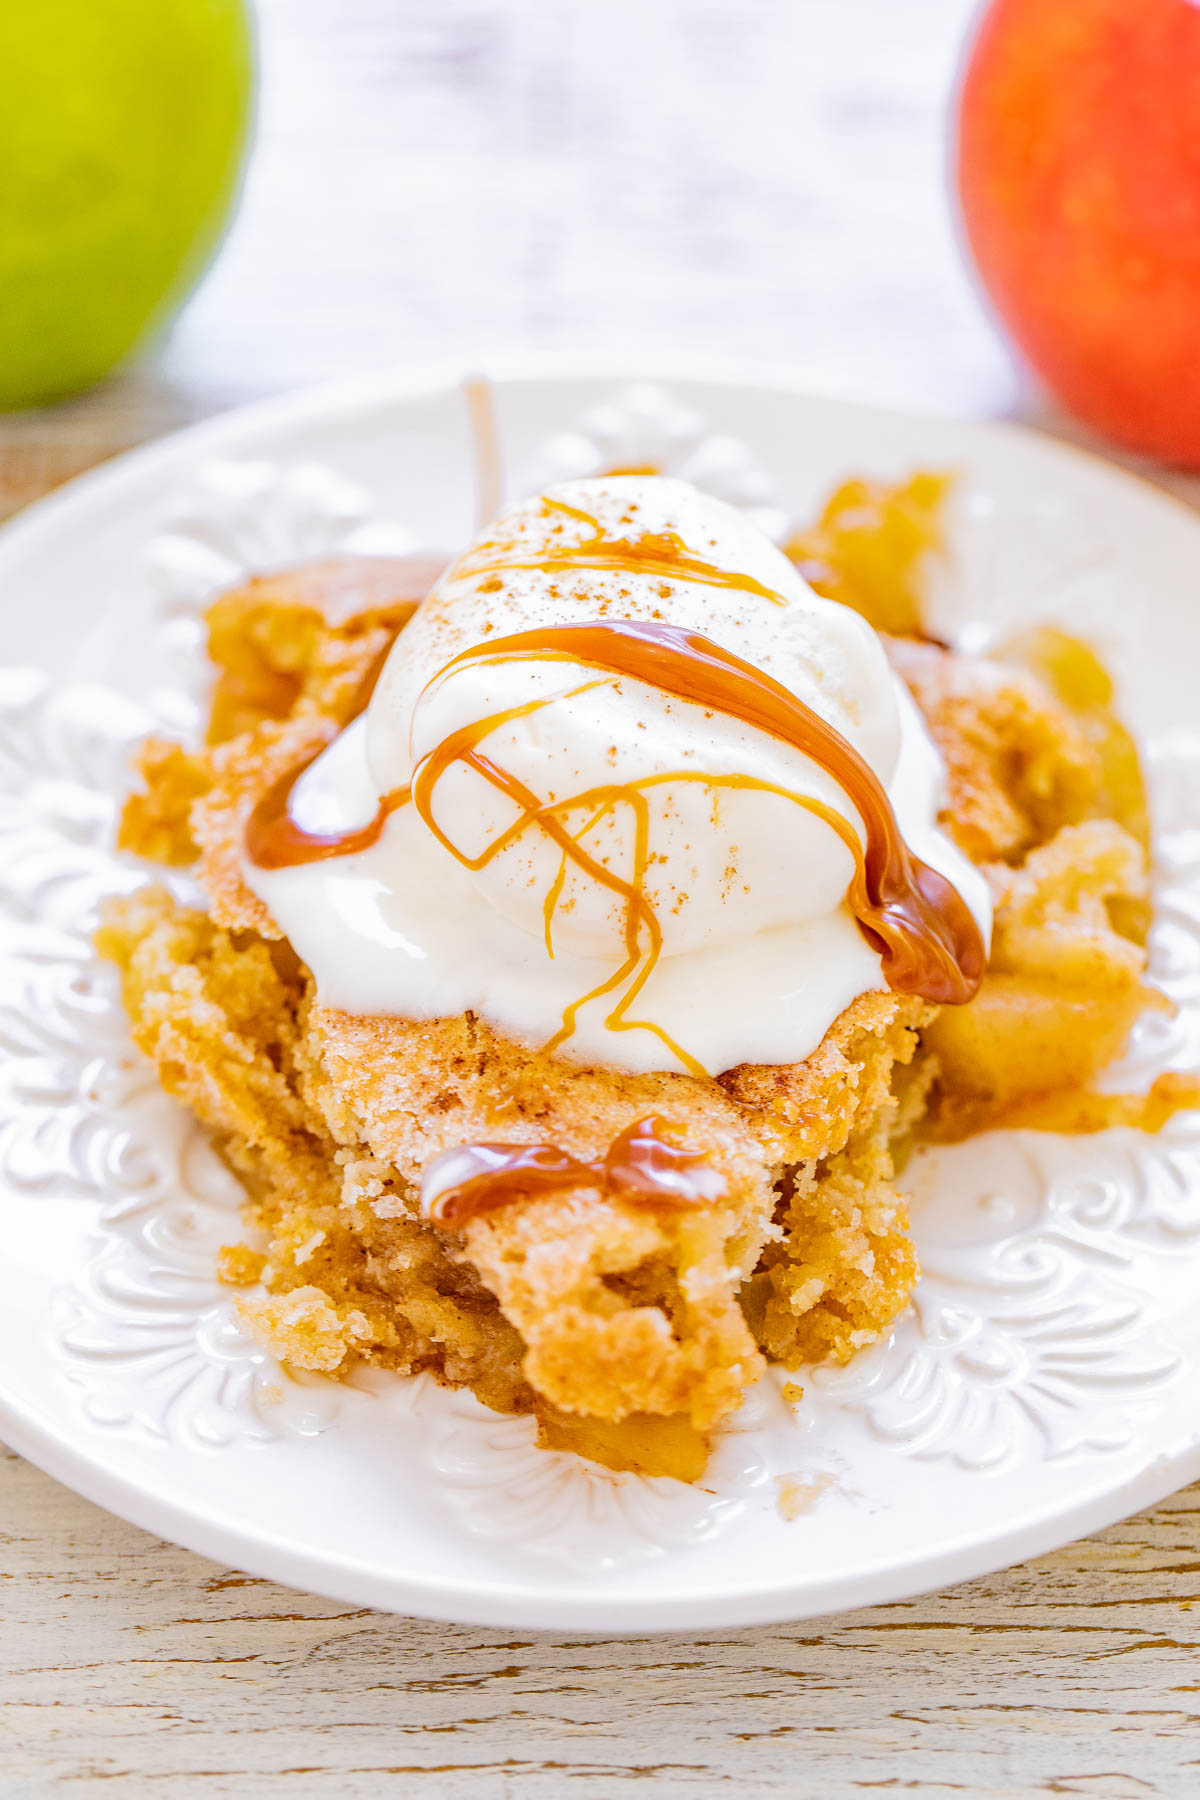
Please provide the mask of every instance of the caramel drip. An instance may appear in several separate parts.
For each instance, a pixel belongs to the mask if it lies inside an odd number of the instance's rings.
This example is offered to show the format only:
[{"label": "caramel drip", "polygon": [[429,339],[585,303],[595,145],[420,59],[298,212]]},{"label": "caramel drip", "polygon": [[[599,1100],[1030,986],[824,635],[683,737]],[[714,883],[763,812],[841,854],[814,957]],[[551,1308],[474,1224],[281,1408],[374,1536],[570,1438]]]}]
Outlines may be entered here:
[{"label": "caramel drip", "polygon": [[[631,796],[659,786],[698,783],[712,790],[729,789],[769,793],[784,799],[822,819],[841,837],[853,854],[858,841],[852,826],[840,813],[815,797],[800,794],[779,784],[745,773],[717,775],[701,770],[674,770],[640,778],[636,783],[611,783],[578,793],[563,801],[552,803],[554,810],[565,811],[591,805],[597,805],[596,813],[573,835],[576,844],[620,803],[630,803]],[[549,890],[543,906],[547,954],[553,957],[552,938],[553,919],[566,877],[566,856]]]},{"label": "caramel drip", "polygon": [[[662,935],[659,921],[643,890],[649,851],[649,810],[637,784],[621,785],[618,795],[634,809],[635,835],[632,879],[626,880],[586,851],[558,815],[590,798],[576,795],[560,802],[543,803],[533,791],[479,748],[491,731],[565,697],[574,697],[596,684],[588,683],[565,696],[545,696],[470,723],[453,733],[424,758],[415,770],[409,792],[426,827],[462,866],[473,872],[483,869],[532,825],[539,825],[570,861],[598,884],[619,896],[625,902],[625,960],[602,982],[572,1002],[564,1012],[560,1029],[542,1048],[551,1053],[572,1035],[581,1008],[629,983],[617,1006],[604,1022],[612,1030],[648,1029],[694,1075],[704,1077],[706,1070],[652,1020],[628,1020],[626,1013],[644,986],[661,953]],[[439,779],[454,762],[464,763],[510,799],[519,812],[516,821],[474,857],[465,856],[440,827],[433,813],[433,796]],[[648,939],[645,951],[642,947],[643,928]]]},{"label": "caramel drip", "polygon": [[[804,796],[796,799],[831,824],[853,855],[856,868],[847,897],[864,936],[879,955],[889,987],[943,1004],[962,1004],[977,992],[987,958],[977,924],[954,886],[906,847],[882,783],[859,753],[832,725],[771,677],[697,633],[675,626],[644,621],[615,620],[535,629],[473,647],[452,659],[436,680],[471,661],[565,660],[641,681],[671,695],[732,717],[789,745],[825,768],[847,795],[863,822],[865,846],[845,819]],[[447,740],[422,762],[414,778],[414,799],[429,824],[429,792],[442,771],[467,749],[472,761],[492,722],[482,721]],[[601,869],[534,797],[519,798],[510,777],[497,781],[586,873]],[[635,953],[639,918],[654,918],[640,889],[644,855],[630,884],[603,870],[603,882],[627,898],[627,946]],[[656,920],[650,932],[650,968],[662,944]],[[488,779],[504,774],[488,765]],[[592,796],[574,796],[577,805]]]},{"label": "caramel drip", "polygon": [[[554,1145],[470,1144],[444,1154],[464,1170],[461,1178],[439,1192],[428,1207],[432,1222],[458,1230],[475,1217],[518,1200],[546,1197],[586,1188],[597,1189],[608,1196],[664,1208],[686,1208],[719,1201],[728,1192],[725,1177],[699,1153],[672,1143],[665,1135],[664,1120],[653,1115],[633,1123],[613,1141],[604,1155],[590,1162],[578,1159]],[[425,1179],[437,1179],[438,1158]]]},{"label": "caramel drip", "polygon": [[297,825],[290,813],[291,798],[297,783],[328,746],[321,746],[277,781],[255,805],[246,823],[243,846],[251,862],[264,869],[274,870],[323,861],[363,851],[376,844],[390,815],[409,800],[408,789],[398,790],[381,801],[373,818],[361,827],[314,834]]},{"label": "caramel drip", "polygon": [[[368,849],[379,839],[388,816],[408,800],[407,790],[384,798],[373,819],[362,827],[323,834],[308,833],[294,823],[290,813],[291,796],[302,777],[327,746],[320,747],[272,785],[253,808],[244,831],[244,847],[251,861],[261,868],[273,870],[320,861]],[[369,704],[398,635],[410,621],[424,595],[434,587],[449,564],[446,557],[415,552],[397,561],[420,594],[412,599],[399,600],[389,610],[396,625],[362,677],[349,708],[349,723],[362,714]]]},{"label": "caramel drip", "polygon": [[726,570],[689,550],[678,534],[670,528],[629,538],[610,537],[596,517],[566,502],[548,496],[543,498],[543,506],[585,524],[594,535],[574,545],[552,546],[527,557],[499,552],[487,542],[468,552],[456,567],[457,575],[492,575],[500,570],[617,572],[629,575],[658,576],[675,581],[685,580],[724,590],[743,592],[782,606],[789,604],[785,596],[744,572]]}]

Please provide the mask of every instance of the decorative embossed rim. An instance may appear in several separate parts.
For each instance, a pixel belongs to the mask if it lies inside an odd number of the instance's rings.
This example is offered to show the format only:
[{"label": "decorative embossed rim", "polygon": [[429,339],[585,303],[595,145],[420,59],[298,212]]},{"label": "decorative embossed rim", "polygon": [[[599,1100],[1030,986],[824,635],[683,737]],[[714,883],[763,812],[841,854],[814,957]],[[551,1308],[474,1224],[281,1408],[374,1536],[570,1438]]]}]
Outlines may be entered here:
[{"label": "decorative embossed rim", "polygon": [[1197,524],[1197,515],[1190,505],[1138,473],[1120,467],[1099,453],[1014,421],[879,407],[818,388],[786,364],[717,357],[624,356],[545,352],[482,357],[477,361],[443,360],[410,370],[400,367],[340,378],[253,403],[182,428],[101,463],[27,506],[0,527],[0,550],[6,551],[27,533],[49,525],[60,510],[101,505],[149,467],[157,473],[190,465],[212,448],[236,454],[240,438],[296,420],[310,421],[457,390],[467,378],[481,375],[499,385],[525,382],[596,381],[619,386],[644,380],[669,387],[672,383],[703,383],[732,390],[752,388],[779,392],[879,421],[949,423],[984,438],[1035,445],[1065,462],[1077,462],[1120,483],[1137,487],[1147,501]]},{"label": "decorative embossed rim", "polygon": [[[266,1534],[213,1510],[200,1510],[124,1477],[13,1399],[0,1394],[0,1430],[13,1447],[77,1490],[149,1530],[166,1533],[194,1550],[336,1598],[473,1623],[539,1628],[624,1631],[749,1624],[900,1598],[930,1586],[959,1580],[1044,1551],[1151,1503],[1200,1474],[1200,1431],[1190,1430],[1164,1445],[1136,1473],[1064,1506],[1053,1501],[1032,1507],[986,1537],[968,1530],[935,1548],[857,1565],[852,1576],[814,1577],[801,1568],[782,1586],[768,1581],[704,1587],[694,1596],[658,1580],[663,1564],[601,1589],[555,1583],[552,1589],[482,1578],[431,1581],[414,1572],[398,1578],[348,1558]],[[105,517],[148,476],[156,483],[212,452],[237,455],[248,438],[298,422],[353,424],[356,414],[426,397],[437,399],[458,386],[459,370],[435,370],[417,375],[359,379],[271,402],[195,427],[79,479],[66,492],[48,497],[0,532],[0,564],[15,549],[36,555],[38,537],[68,525],[85,534],[90,520]],[[732,389],[783,390],[803,401],[806,389],[777,371],[698,365],[581,364],[576,358],[497,365],[496,382],[533,382],[552,389],[558,380],[690,382]],[[1148,503],[1195,529],[1200,564],[1200,528],[1189,510],[1169,496],[1077,450],[1006,425],[954,425],[978,441],[1006,439],[1009,449],[1036,446],[1041,465],[1079,461],[1113,483],[1136,485]],[[818,405],[897,426],[919,424],[905,415],[823,399]]]},{"label": "decorative embossed rim", "polygon": [[954,1538],[934,1552],[863,1566],[852,1579],[806,1581],[802,1588],[761,1584],[693,1598],[643,1582],[636,1589],[609,1596],[563,1584],[552,1598],[532,1594],[527,1586],[474,1579],[463,1584],[426,1583],[416,1571],[397,1583],[349,1559],[315,1558],[306,1545],[281,1541],[158,1497],[98,1466],[4,1402],[0,1406],[0,1427],[9,1446],[79,1494],[156,1536],[164,1537],[214,1561],[326,1598],[416,1617],[477,1626],[620,1635],[753,1626],[814,1617],[906,1599],[1032,1559],[1113,1524],[1161,1500],[1200,1477],[1200,1444],[1163,1452],[1143,1474],[1069,1510],[1043,1512],[989,1538],[983,1555],[977,1537]]}]

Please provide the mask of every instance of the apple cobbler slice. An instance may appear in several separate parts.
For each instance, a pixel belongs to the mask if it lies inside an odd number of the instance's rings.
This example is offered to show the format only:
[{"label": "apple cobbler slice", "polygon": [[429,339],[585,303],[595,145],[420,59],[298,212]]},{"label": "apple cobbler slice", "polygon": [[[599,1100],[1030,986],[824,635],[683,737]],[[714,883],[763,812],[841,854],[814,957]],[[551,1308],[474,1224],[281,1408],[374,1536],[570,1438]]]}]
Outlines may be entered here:
[{"label": "apple cobbler slice", "polygon": [[[136,1042],[155,1061],[165,1086],[193,1109],[247,1189],[260,1253],[230,1257],[226,1273],[262,1282],[267,1295],[242,1302],[245,1316],[284,1359],[300,1367],[343,1372],[360,1359],[411,1372],[426,1368],[503,1410],[536,1411],[547,1439],[580,1447],[593,1422],[633,1421],[626,1452],[611,1429],[593,1453],[692,1477],[704,1463],[704,1432],[732,1409],[763,1366],[763,1349],[792,1361],[846,1356],[879,1333],[905,1304],[915,1271],[904,1208],[891,1184],[886,1145],[896,1111],[891,1065],[914,1054],[919,1002],[880,995],[857,1001],[829,1035],[810,1068],[733,1071],[718,1084],[676,1074],[622,1078],[521,1051],[471,1016],[431,1023],[346,1016],[320,1007],[286,946],[181,907],[160,887],[111,903],[99,947],[120,964]],[[589,1160],[631,1123],[654,1112],[680,1142],[701,1147],[727,1183],[722,1200],[701,1210],[658,1211],[588,1190],[480,1215],[459,1234],[440,1231],[420,1213],[419,1174],[434,1156],[465,1141],[554,1142]]]},{"label": "apple cobbler slice", "polygon": [[[218,674],[208,746],[198,752],[152,742],[120,830],[125,849],[196,868],[210,908],[188,909],[154,886],[110,903],[97,943],[120,966],[134,1035],[168,1089],[192,1108],[247,1189],[249,1241],[223,1258],[243,1315],[286,1363],[342,1375],[365,1362],[469,1387],[492,1408],[536,1414],[542,1439],[620,1466],[696,1479],[711,1427],[730,1414],[765,1364],[843,1361],[884,1332],[908,1303],[917,1268],[893,1166],[896,1147],[1010,1121],[1090,1128],[1133,1119],[1152,1126],[1195,1093],[1169,1080],[1144,1101],[1097,1095],[1091,1085],[1145,1005],[1146,809],[1135,751],[1113,714],[1106,676],[1083,645],[1047,634],[979,660],[909,636],[888,643],[943,755],[951,789],[944,825],[988,875],[997,909],[993,963],[974,1002],[940,1010],[910,996],[878,991],[853,1002],[802,1064],[735,1068],[716,1078],[592,1069],[517,1047],[472,1014],[432,1021],[350,1016],[319,1005],[310,978],[240,874],[240,839],[249,810],[280,775],[327,742],[350,718],[432,566],[347,558],[253,583],[219,599],[210,614],[210,646]],[[421,1209],[421,1177],[438,1155],[463,1144],[553,1145],[585,1164],[648,1116],[679,1146],[704,1154],[723,1181],[721,1196],[702,1207],[651,1206],[598,1186],[525,1199],[447,1229]],[[818,546],[829,580],[881,627],[913,631],[915,566],[939,485],[903,494],[900,515],[876,489],[877,541],[860,515],[841,567],[846,521],[831,511]]]}]

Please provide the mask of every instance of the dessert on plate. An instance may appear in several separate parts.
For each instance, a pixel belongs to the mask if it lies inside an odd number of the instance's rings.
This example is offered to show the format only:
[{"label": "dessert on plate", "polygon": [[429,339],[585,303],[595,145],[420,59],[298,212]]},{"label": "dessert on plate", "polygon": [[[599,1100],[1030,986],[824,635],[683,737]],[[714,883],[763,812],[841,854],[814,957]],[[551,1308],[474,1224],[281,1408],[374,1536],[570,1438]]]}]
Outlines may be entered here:
[{"label": "dessert on plate", "polygon": [[342,557],[255,579],[217,599],[207,617],[215,683],[205,746],[147,742],[119,841],[138,856],[195,870],[206,904],[186,905],[159,883],[110,902],[97,942],[120,967],[135,1038],[247,1188],[247,1236],[221,1255],[247,1324],[290,1366],[344,1376],[364,1362],[469,1388],[491,1408],[536,1414],[540,1440],[625,1469],[697,1479],[710,1438],[766,1366],[842,1362],[885,1333],[908,1304],[918,1270],[897,1173],[914,1146],[1005,1124],[1078,1131],[1125,1123],[1153,1130],[1197,1093],[1175,1075],[1138,1097],[1097,1086],[1144,1008],[1165,1004],[1146,983],[1148,809],[1136,748],[1114,712],[1111,682],[1089,647],[1050,628],[966,656],[923,632],[922,563],[938,543],[945,481],[846,482],[811,528],[780,550],[740,514],[679,481],[641,472],[569,482],[508,508],[457,559]]}]

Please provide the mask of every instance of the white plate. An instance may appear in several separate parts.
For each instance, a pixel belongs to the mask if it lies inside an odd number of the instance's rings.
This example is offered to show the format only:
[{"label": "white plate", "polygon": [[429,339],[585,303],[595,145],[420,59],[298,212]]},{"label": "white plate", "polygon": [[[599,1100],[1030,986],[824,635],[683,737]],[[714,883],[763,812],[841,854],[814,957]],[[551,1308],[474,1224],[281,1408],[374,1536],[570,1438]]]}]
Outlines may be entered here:
[{"label": "white plate", "polygon": [[[796,1409],[766,1380],[720,1443],[704,1489],[619,1475],[531,1447],[532,1428],[420,1381],[377,1379],[351,1387],[288,1378],[238,1332],[212,1270],[215,1247],[236,1232],[237,1193],[128,1046],[110,972],[91,957],[87,930],[100,893],[145,878],[106,847],[129,744],[153,724],[189,728],[205,682],[197,614],[209,592],[245,568],[278,565],[342,545],[457,544],[470,526],[474,504],[470,425],[454,378],[358,382],[256,408],[169,439],[75,483],[0,533],[5,670],[0,671],[0,1210],[0,1432],[14,1447],[97,1502],[214,1558],[354,1603],[493,1625],[628,1632],[793,1618],[896,1597],[987,1571],[1104,1525],[1200,1475],[1200,1129],[1187,1117],[1153,1140],[1122,1132],[1084,1140],[996,1134],[917,1168],[916,1228],[925,1270],[912,1315],[847,1370],[817,1372]],[[1200,658],[1200,523],[1181,506],[1097,461],[1015,429],[905,417],[808,397],[779,380],[700,379],[673,373],[654,391],[619,372],[545,371],[497,379],[500,431],[510,491],[589,466],[656,461],[756,510],[770,529],[807,512],[842,473],[953,465],[962,475],[953,561],[940,603],[977,637],[1018,620],[1057,619],[1096,638],[1121,674],[1124,706],[1152,755],[1160,835],[1161,905],[1155,968],[1181,1009],[1141,1029],[1127,1075],[1142,1084],[1161,1066],[1196,1067],[1200,1042],[1200,741],[1190,730]]]}]

